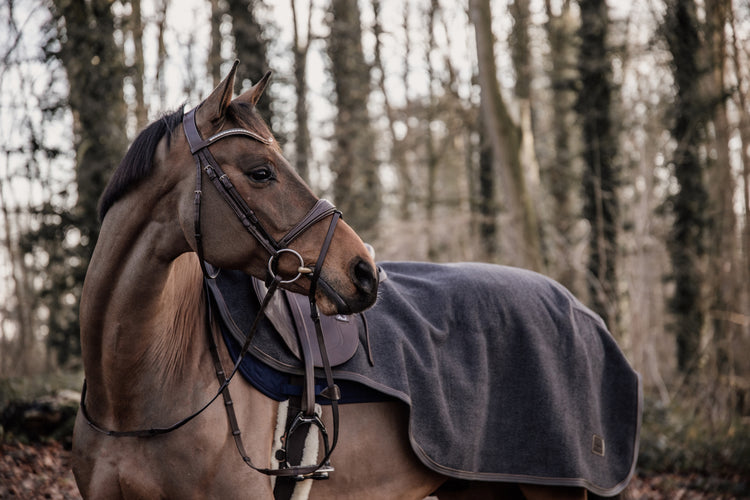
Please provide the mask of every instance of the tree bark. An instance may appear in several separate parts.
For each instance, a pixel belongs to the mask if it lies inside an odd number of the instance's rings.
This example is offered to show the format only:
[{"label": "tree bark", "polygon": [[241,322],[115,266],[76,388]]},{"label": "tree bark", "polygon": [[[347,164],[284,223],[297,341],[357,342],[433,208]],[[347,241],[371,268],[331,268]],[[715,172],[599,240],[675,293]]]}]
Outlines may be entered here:
[{"label": "tree bark", "polygon": [[[232,19],[232,32],[234,37],[236,58],[240,60],[240,65],[237,72],[239,76],[236,81],[236,92],[240,93],[243,88],[249,88],[252,83],[256,82],[270,69],[267,59],[267,44],[264,38],[263,31],[258,21],[254,11],[257,0],[226,0],[228,5],[228,11]],[[268,93],[257,103],[256,108],[269,125],[272,125],[271,97]]]},{"label": "tree bark", "polygon": [[211,22],[210,43],[208,59],[208,69],[212,79],[214,88],[219,84],[222,78],[221,67],[223,61],[221,54],[221,47],[223,39],[221,32],[221,27],[222,19],[226,11],[222,7],[221,0],[210,0],[211,8]]},{"label": "tree bark", "polygon": [[[386,89],[385,82],[386,70],[383,63],[382,54],[382,39],[384,35],[382,24],[382,8],[380,0],[372,0],[374,15],[373,33],[375,37],[375,52],[374,67],[377,71],[377,80],[378,90],[381,92],[385,109],[385,114],[388,124],[387,130],[391,144],[390,157],[399,176],[398,182],[399,210],[401,220],[409,220],[411,216],[410,204],[413,196],[412,192],[412,183],[406,156],[406,145],[403,138],[399,138],[396,132],[396,113],[389,97],[389,93]],[[403,51],[403,57],[404,71],[403,82],[405,94],[405,102],[404,109],[408,110],[409,106],[408,101],[409,41],[408,3],[405,3],[403,15],[403,26],[406,42]],[[403,123],[407,128],[404,138],[409,136],[408,120]]]},{"label": "tree bark", "polygon": [[367,240],[375,237],[382,204],[378,167],[374,151],[374,135],[372,131],[368,109],[370,90],[370,69],[364,58],[361,40],[362,36],[358,3],[347,0],[333,0],[328,50],[333,78],[338,112],[335,121],[335,144],[331,168],[335,176],[333,191],[336,204],[341,208],[348,222]]},{"label": "tree bark", "polygon": [[[520,150],[519,155],[531,204],[536,208],[537,214],[539,237],[544,233],[541,226],[542,222],[546,219],[543,214],[543,205],[540,198],[540,169],[535,149],[534,133],[532,119],[533,104],[532,85],[533,78],[532,69],[532,55],[529,31],[531,15],[530,11],[529,0],[514,0],[509,6],[514,22],[510,37],[511,55],[516,76],[515,91],[519,113],[519,126],[521,137]],[[545,246],[540,244],[540,250]]]},{"label": "tree bark", "polygon": [[164,38],[165,36],[167,12],[170,0],[160,0],[157,3],[157,54],[156,77],[156,81],[159,103],[163,106],[166,100],[166,84],[164,74],[164,68],[166,60],[166,48]]},{"label": "tree bark", "polygon": [[143,23],[141,11],[141,0],[130,0],[132,6],[131,23],[131,29],[134,47],[134,60],[131,72],[132,83],[135,89],[135,104],[136,130],[141,131],[148,123],[148,108],[145,101],[144,80],[144,70],[143,33]]},{"label": "tree bark", "polygon": [[677,367],[683,374],[691,375],[696,372],[705,317],[704,292],[708,219],[705,209],[709,202],[704,171],[700,158],[700,149],[705,143],[706,107],[699,84],[706,70],[699,62],[703,60],[694,0],[669,0],[662,32],[666,38],[672,57],[673,70],[676,92],[674,106],[674,121],[671,132],[677,144],[673,156],[674,174],[680,190],[670,199],[675,221],[670,236],[670,249],[675,290],[669,305],[675,317],[674,325],[677,347]]},{"label": "tree bark", "polygon": [[307,2],[306,39],[303,43],[300,37],[296,4],[296,0],[290,0],[294,27],[293,35],[294,73],[297,101],[295,106],[296,118],[295,153],[294,161],[296,169],[302,178],[309,182],[310,178],[309,166],[310,158],[310,137],[308,121],[307,76],[307,60],[311,37],[312,1]]},{"label": "tree bark", "polygon": [[731,134],[726,103],[730,93],[726,90],[725,75],[727,62],[725,29],[728,22],[731,5],[729,0],[707,0],[705,4],[706,10],[706,41],[708,45],[710,70],[708,95],[713,105],[712,115],[713,129],[713,148],[715,153],[709,166],[712,182],[708,185],[712,209],[710,213],[713,221],[709,226],[709,241],[713,244],[710,253],[710,294],[712,301],[710,308],[713,328],[716,370],[719,375],[728,375],[731,369],[733,340],[741,335],[741,328],[731,318],[738,313],[742,288],[738,257],[737,222],[734,207],[734,195],[736,187],[730,157],[729,143]]},{"label": "tree bark", "polygon": [[570,2],[565,0],[559,14],[554,14],[550,1],[546,0],[545,4],[548,21],[545,26],[550,50],[548,58],[550,88],[552,155],[540,170],[541,181],[552,198],[549,200],[547,229],[550,233],[548,240],[549,271],[551,275],[572,291],[582,293],[579,287],[579,273],[576,268],[573,250],[576,244],[573,231],[578,220],[577,202],[579,196],[580,176],[574,167],[573,136],[570,132],[575,120],[574,105],[576,96],[574,83],[578,81],[576,65],[575,21],[570,11]]},{"label": "tree bark", "polygon": [[[109,0],[93,0],[86,2],[72,2],[65,0],[55,0],[52,6],[52,14],[58,25],[61,49],[57,55],[66,70],[69,83],[69,104],[72,111],[76,161],[77,203],[71,213],[65,214],[61,231],[64,238],[71,229],[80,233],[80,243],[62,265],[63,274],[50,276],[55,298],[51,304],[51,326],[49,341],[57,344],[63,356],[72,349],[77,349],[78,337],[77,312],[78,299],[90,256],[97,239],[99,228],[97,208],[98,199],[106,184],[111,173],[124,155],[127,145],[126,127],[127,111],[123,91],[123,82],[127,71],[122,50],[115,42],[115,21]],[[73,318],[54,325],[56,315],[70,316],[71,306],[64,301],[72,293],[74,297]]]},{"label": "tree bark", "polygon": [[741,278],[744,285],[743,295],[740,310],[747,316],[750,309],[750,112],[746,98],[749,84],[744,76],[746,73],[740,61],[740,46],[737,39],[736,28],[733,9],[729,9],[732,39],[732,60],[734,72],[738,80],[736,93],[738,102],[739,124],[739,133],[741,142],[740,155],[742,166],[741,172],[744,215],[742,234],[742,257],[740,264],[742,271]]},{"label": "tree bark", "polygon": [[588,267],[589,276],[588,283],[593,308],[613,329],[617,327],[618,304],[616,266],[619,207],[617,198],[618,170],[615,160],[617,145],[612,129],[611,112],[611,62],[607,44],[609,17],[605,0],[579,0],[581,15],[579,34],[581,40],[578,67],[581,83],[576,106],[582,126],[584,170],[583,181],[583,216],[590,224]]},{"label": "tree bark", "polygon": [[518,253],[508,256],[508,263],[538,271],[542,270],[542,260],[541,247],[536,209],[532,204],[520,158],[521,132],[510,116],[502,96],[496,76],[497,72],[495,61],[494,38],[491,28],[491,15],[489,0],[470,0],[469,15],[475,29],[476,43],[479,66],[479,78],[481,93],[482,121],[486,139],[489,141],[495,173],[499,171],[506,200],[504,204],[511,216],[510,239],[514,244],[511,248],[519,248]]}]

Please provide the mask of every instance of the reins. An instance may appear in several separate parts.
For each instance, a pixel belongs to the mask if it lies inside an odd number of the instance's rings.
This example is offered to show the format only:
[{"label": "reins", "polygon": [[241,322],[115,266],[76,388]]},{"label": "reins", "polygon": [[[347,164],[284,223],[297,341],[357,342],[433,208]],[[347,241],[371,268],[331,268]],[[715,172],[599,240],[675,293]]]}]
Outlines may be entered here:
[{"label": "reins", "polygon": [[[320,199],[298,224],[277,241],[264,229],[259,219],[238,192],[209,150],[209,146],[227,137],[242,135],[268,145],[273,143],[273,138],[267,138],[246,129],[235,128],[222,131],[204,140],[197,129],[194,108],[184,115],[183,124],[186,137],[196,164],[196,184],[194,202],[194,230],[197,254],[203,275],[203,286],[207,304],[206,325],[211,353],[219,386],[217,393],[197,411],[167,427],[120,431],[107,429],[96,423],[89,414],[85,401],[87,389],[85,379],[82,390],[80,407],[85,420],[93,430],[111,437],[129,437],[146,438],[171,432],[185,425],[206,410],[219,396],[223,397],[231,431],[238,451],[244,462],[253,469],[267,475],[299,478],[314,477],[318,469],[330,470],[329,459],[338,441],[338,402],[341,393],[334,382],[322,332],[315,296],[320,275],[341,212],[326,200]],[[309,297],[311,312],[322,357],[327,386],[321,395],[330,399],[333,417],[333,438],[329,448],[326,428],[314,411],[314,380],[306,376],[302,409],[287,432],[287,437],[302,425],[316,425],[324,437],[324,457],[317,466],[290,466],[278,469],[259,468],[254,465],[245,451],[229,390],[229,384],[241,365],[268,305],[279,285],[293,282],[305,275],[310,279]],[[212,331],[213,311],[211,293],[219,293],[215,281],[220,271],[204,261],[201,227],[202,175],[203,171],[246,229],[270,255],[266,280],[268,289],[229,376],[224,373]],[[315,265],[307,267],[299,253],[289,247],[292,241],[316,224],[330,215],[332,219]],[[295,277],[284,280],[277,271],[280,256],[287,252],[298,258],[299,266]]]}]

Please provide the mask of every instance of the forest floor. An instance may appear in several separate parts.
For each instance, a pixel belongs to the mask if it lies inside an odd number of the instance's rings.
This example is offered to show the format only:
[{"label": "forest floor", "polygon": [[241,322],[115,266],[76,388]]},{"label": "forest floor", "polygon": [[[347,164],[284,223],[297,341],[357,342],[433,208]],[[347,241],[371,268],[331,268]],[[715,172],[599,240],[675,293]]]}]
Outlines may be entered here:
[{"label": "forest floor", "polygon": [[[654,404],[647,404],[644,410],[638,470],[627,489],[624,498],[634,500],[750,500],[750,418],[729,424],[719,432],[711,432],[710,428],[694,417],[696,404],[690,403],[682,410],[676,407],[662,408]],[[70,446],[73,426],[80,396],[79,388],[83,377],[81,372],[36,378],[0,379],[0,499],[80,499],[71,469]]]},{"label": "forest floor", "polygon": [[[60,442],[52,441],[42,444],[0,443],[0,499],[44,499],[59,500],[80,499],[71,470],[71,454]],[[750,485],[746,478],[734,477],[723,478],[715,477],[707,477],[697,474],[686,475],[669,474],[647,475],[638,474],[631,482],[626,497],[636,500],[711,500],[750,499]]]}]

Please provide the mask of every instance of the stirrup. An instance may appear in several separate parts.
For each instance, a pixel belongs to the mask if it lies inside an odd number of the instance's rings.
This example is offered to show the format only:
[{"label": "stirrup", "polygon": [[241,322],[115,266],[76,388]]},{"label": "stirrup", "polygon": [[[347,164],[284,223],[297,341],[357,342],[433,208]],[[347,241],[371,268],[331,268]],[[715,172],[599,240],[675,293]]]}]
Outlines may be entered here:
[{"label": "stirrup", "polygon": [[329,479],[329,474],[335,471],[334,467],[331,465],[330,461],[326,461],[324,465],[317,469],[312,475],[312,479],[317,480],[325,480]]},{"label": "stirrup", "polygon": [[[303,426],[308,428],[312,425],[316,426],[323,438],[324,452],[324,456],[330,455],[330,449],[327,430],[320,417],[316,414],[309,416],[300,411],[294,419],[284,435],[281,451],[285,460],[281,466],[283,468],[295,468],[288,461],[287,447],[291,436]],[[334,472],[334,468],[331,464],[329,459],[324,464],[312,473],[304,474],[300,474],[292,477],[297,481],[302,481],[306,479],[328,479],[330,472]]]}]

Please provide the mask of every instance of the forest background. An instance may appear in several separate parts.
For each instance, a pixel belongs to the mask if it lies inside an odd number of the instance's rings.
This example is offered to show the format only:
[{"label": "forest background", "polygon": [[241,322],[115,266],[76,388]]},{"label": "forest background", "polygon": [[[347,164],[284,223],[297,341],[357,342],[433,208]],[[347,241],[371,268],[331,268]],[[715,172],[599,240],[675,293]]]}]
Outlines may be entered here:
[{"label": "forest background", "polygon": [[292,163],[318,194],[331,199],[382,260],[485,261],[531,268],[559,280],[602,316],[645,384],[645,409],[640,465],[654,470],[708,470],[731,479],[734,488],[750,488],[750,26],[750,4],[740,0],[486,0],[178,0],[6,0],[0,10],[0,409],[30,380],[50,381],[64,372],[80,383],[77,306],[86,267],[98,233],[96,206],[100,192],[138,131],[167,111],[200,103],[236,58],[241,61],[237,93],[271,69],[275,74],[261,109]]}]

